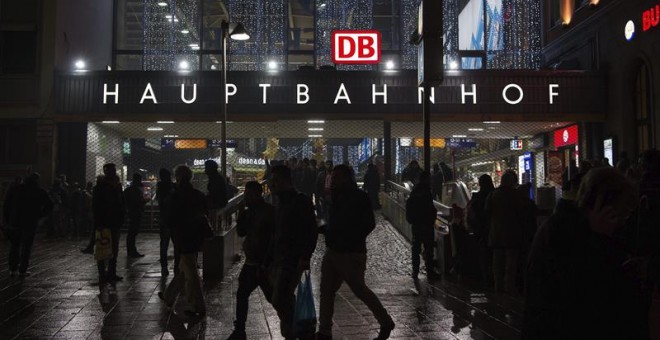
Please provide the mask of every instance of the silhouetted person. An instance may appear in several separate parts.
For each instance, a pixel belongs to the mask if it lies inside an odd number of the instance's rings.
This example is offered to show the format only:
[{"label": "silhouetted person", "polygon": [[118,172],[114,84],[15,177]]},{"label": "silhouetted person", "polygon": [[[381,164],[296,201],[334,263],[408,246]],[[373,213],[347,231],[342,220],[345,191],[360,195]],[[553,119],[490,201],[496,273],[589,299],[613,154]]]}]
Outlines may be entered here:
[{"label": "silhouetted person", "polygon": [[444,175],[440,167],[437,163],[433,165],[433,172],[431,176],[431,191],[433,199],[442,202],[442,192],[444,181]]},{"label": "silhouetted person", "polygon": [[419,273],[420,263],[420,254],[424,248],[423,256],[427,272],[428,279],[436,279],[441,276],[435,271],[433,257],[435,231],[434,227],[437,211],[433,203],[433,199],[431,193],[430,174],[426,171],[421,171],[418,182],[413,189],[406,203],[406,220],[412,225],[412,263],[413,267],[412,278],[417,279]]},{"label": "silhouetted person", "polygon": [[77,236],[82,233],[81,227],[82,223],[82,206],[83,194],[81,189],[79,183],[75,182],[71,187],[70,193],[69,208],[71,222],[72,226],[73,234]]},{"label": "silhouetted person", "polygon": [[442,172],[443,172],[444,182],[450,182],[454,180],[454,176],[453,171],[445,162],[440,162],[439,165]]},{"label": "silhouetted person", "polygon": [[366,193],[359,190],[352,177],[350,168],[344,165],[339,165],[333,169],[332,178],[332,192],[333,202],[330,208],[329,223],[325,230],[326,252],[323,259],[321,270],[319,332],[317,339],[332,339],[332,319],[334,312],[334,304],[336,293],[345,281],[354,294],[365,303],[380,324],[380,331],[376,339],[387,339],[395,326],[394,322],[377,297],[366,285],[365,280],[366,262],[367,256],[366,239],[375,227],[375,220],[370,201]]},{"label": "silhouetted person", "polygon": [[63,187],[60,179],[54,179],[52,186],[48,192],[50,198],[54,206],[53,209],[49,224],[48,232],[48,236],[54,236],[58,235],[61,236],[65,235],[68,227],[68,192]]},{"label": "silhouetted person", "polygon": [[[170,170],[162,168],[159,171],[160,180],[157,184],[156,193],[156,197],[159,207],[160,216],[159,220],[160,248],[160,254],[161,274],[165,276],[169,275],[168,264],[168,250],[171,237],[171,227],[169,223],[169,220],[171,208],[171,196],[175,189],[174,183],[172,182]],[[175,255],[174,272],[178,272],[179,255],[177,249],[174,250]]]},{"label": "silhouetted person", "polygon": [[136,237],[139,232],[139,230],[146,202],[144,195],[142,180],[142,176],[137,173],[133,174],[131,185],[130,184],[124,191],[124,197],[125,205],[127,209],[129,222],[126,243],[127,252],[129,258],[145,257],[138,252],[136,246]]},{"label": "silhouetted person", "polygon": [[110,229],[111,235],[112,258],[107,261],[107,269],[106,266],[106,261],[98,261],[99,282],[114,282],[123,280],[123,277],[117,275],[116,270],[120,233],[120,229],[124,221],[125,206],[123,196],[120,180],[116,173],[116,168],[115,164],[109,163],[103,166],[103,171],[104,175],[99,177],[96,185],[93,190],[93,196],[92,207],[94,218],[95,230]]},{"label": "silhouetted person", "polygon": [[331,174],[333,167],[333,162],[330,160],[326,160],[324,169],[319,171],[317,178],[316,184],[317,190],[317,199],[320,198],[320,213],[318,214],[323,220],[328,218],[327,213],[328,215],[329,208],[331,201],[331,196],[330,192],[331,184]]},{"label": "silhouetted person", "polygon": [[522,334],[522,339],[648,339],[648,310],[644,311],[640,302],[639,283],[632,274],[639,270],[639,264],[625,252],[621,243],[612,236],[624,225],[627,217],[634,211],[637,201],[635,190],[620,172],[612,168],[593,169],[582,179],[575,205],[565,205],[563,211],[557,212],[540,228],[535,237],[528,262],[525,307]]},{"label": "silhouetted person", "polygon": [[622,174],[626,174],[629,169],[630,167],[631,169],[631,162],[626,151],[622,151],[619,156],[619,159],[616,164],[616,169],[619,170]]},{"label": "silhouetted person", "polygon": [[520,196],[516,189],[518,182],[516,173],[512,170],[506,170],[501,179],[501,185],[491,193],[487,199],[485,209],[490,222],[489,229],[489,238],[488,245],[493,251],[493,266],[494,287],[496,292],[504,291],[511,294],[516,294],[516,277],[518,266],[518,258],[523,239],[523,227]]},{"label": "silhouetted person", "polygon": [[9,192],[3,208],[5,212],[4,215],[8,226],[9,238],[11,244],[8,261],[11,275],[14,276],[18,273],[22,276],[26,276],[30,274],[28,270],[30,257],[36,231],[40,219],[46,217],[53,210],[53,205],[46,191],[40,187],[39,182],[40,176],[36,173],[32,173],[26,178],[25,183],[19,185]]},{"label": "silhouetted person", "polygon": [[420,173],[421,175],[422,170],[417,160],[413,160],[403,169],[402,174],[402,182],[410,181],[415,185],[418,181]]},{"label": "silhouetted person", "polygon": [[250,295],[259,286],[269,300],[272,292],[269,286],[266,271],[263,267],[268,248],[274,231],[275,207],[265,202],[262,196],[263,190],[260,184],[255,181],[246,182],[244,197],[246,209],[241,210],[237,222],[237,232],[240,237],[245,237],[243,244],[243,249],[245,253],[245,262],[239,275],[238,282],[238,290],[236,294],[236,318],[234,322],[234,330],[229,339],[235,340],[246,339],[245,326],[248,315],[248,304]]},{"label": "silhouetted person", "polygon": [[92,207],[93,195],[93,189],[94,185],[91,181],[86,183],[85,190],[82,191],[83,207],[82,217],[85,230],[90,236],[89,242],[85,248],[81,249],[81,252],[87,254],[93,254],[95,242],[96,234],[96,230],[94,226]]},{"label": "silhouetted person", "polygon": [[218,172],[218,164],[212,160],[207,160],[205,163],[205,173],[208,178],[207,188],[208,192],[207,201],[209,209],[214,210],[221,209],[226,206],[228,201],[227,192],[227,186],[225,178]]},{"label": "silhouetted person", "polygon": [[205,315],[206,309],[197,264],[198,251],[201,251],[204,240],[204,234],[198,223],[207,215],[205,195],[192,187],[191,181],[193,177],[192,171],[188,166],[180,165],[175,169],[176,187],[171,197],[171,207],[169,220],[172,230],[172,236],[174,243],[180,254],[179,271],[175,273],[174,277],[164,292],[158,294],[168,307],[172,307],[181,291],[185,287],[184,292],[188,306],[186,313],[191,316]]},{"label": "silhouetted person", "polygon": [[272,303],[279,317],[282,336],[286,338],[293,338],[294,291],[301,277],[302,272],[310,268],[309,262],[316,245],[318,235],[314,209],[310,198],[294,189],[290,170],[287,166],[278,165],[271,168],[272,176],[270,184],[271,192],[277,196],[278,204],[276,208],[275,229],[271,246],[271,253],[269,257],[271,268],[273,287]]},{"label": "silhouetted person", "polygon": [[377,167],[372,163],[368,163],[367,170],[364,176],[363,183],[364,181],[363,187],[368,195],[373,209],[380,209],[381,207],[379,200],[380,184],[380,176]]},{"label": "silhouetted person", "polygon": [[232,184],[231,180],[227,175],[226,179],[227,197],[228,201],[230,200],[238,194],[239,192],[238,188],[234,185]]},{"label": "silhouetted person", "polygon": [[490,285],[492,281],[492,273],[491,269],[492,254],[488,246],[488,235],[490,220],[485,210],[485,206],[487,198],[494,189],[494,185],[492,179],[489,175],[485,174],[480,176],[478,180],[479,186],[479,191],[473,194],[467,208],[467,222],[469,227],[473,232],[479,247],[479,261],[482,279],[486,285]]}]

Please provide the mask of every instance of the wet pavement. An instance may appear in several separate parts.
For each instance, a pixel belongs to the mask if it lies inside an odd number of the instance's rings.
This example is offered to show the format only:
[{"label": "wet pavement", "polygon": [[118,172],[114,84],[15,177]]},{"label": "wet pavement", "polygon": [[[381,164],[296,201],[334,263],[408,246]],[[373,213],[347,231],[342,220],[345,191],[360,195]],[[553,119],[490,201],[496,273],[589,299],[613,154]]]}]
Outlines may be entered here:
[{"label": "wet pavement", "polygon": [[[127,259],[122,238],[117,274],[124,276],[124,282],[99,287],[95,263],[91,256],[79,253],[86,240],[47,239],[38,235],[32,259],[32,275],[26,278],[10,278],[7,266],[7,243],[3,243],[0,259],[0,339],[43,339],[52,338],[75,339],[225,339],[232,331],[239,262],[222,282],[204,284],[208,313],[204,320],[189,320],[177,313],[183,308],[178,303],[173,312],[160,301],[157,294],[169,278],[161,277],[158,256],[158,236],[154,234],[138,235],[138,249],[147,256],[139,259]],[[518,339],[522,317],[522,300],[487,292],[473,284],[452,279],[430,282],[421,275],[417,284],[410,278],[411,266],[409,245],[388,222],[379,217],[378,226],[368,239],[368,262],[367,283],[379,297],[397,324],[391,339]],[[337,339],[374,339],[378,330],[378,324],[364,304],[344,285],[336,297],[333,335]],[[251,297],[247,329],[248,339],[281,339],[277,315],[258,289]],[[312,262],[313,285],[318,309],[320,263],[324,248],[321,239]]]}]

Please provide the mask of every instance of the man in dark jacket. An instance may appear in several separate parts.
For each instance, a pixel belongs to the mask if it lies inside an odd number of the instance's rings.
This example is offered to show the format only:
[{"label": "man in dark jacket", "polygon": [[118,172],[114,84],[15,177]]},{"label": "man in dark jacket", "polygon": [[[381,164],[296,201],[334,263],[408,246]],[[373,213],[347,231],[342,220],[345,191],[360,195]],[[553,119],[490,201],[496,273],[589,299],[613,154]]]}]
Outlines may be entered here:
[{"label": "man in dark jacket", "polygon": [[569,202],[557,208],[555,212],[536,234],[528,260],[525,305],[522,334],[522,339],[648,339],[648,308],[644,308],[639,288],[640,284],[635,274],[640,268],[639,264],[625,252],[623,246],[613,236],[624,224],[626,219],[634,210],[637,201],[634,188],[615,168],[598,168],[590,171],[582,180],[575,205]]},{"label": "man in dark jacket", "polygon": [[354,294],[366,304],[380,324],[380,331],[376,339],[387,339],[395,326],[394,322],[377,297],[366,285],[365,278],[367,252],[366,245],[366,239],[375,227],[375,219],[368,196],[357,188],[357,184],[353,181],[350,167],[343,165],[338,165],[332,172],[332,202],[328,227],[325,231],[325,237],[327,249],[323,259],[320,288],[321,292],[319,333],[317,339],[332,339],[332,321],[335,296],[342,283],[346,282]]},{"label": "man in dark jacket", "polygon": [[243,244],[243,249],[245,253],[245,263],[238,277],[238,290],[236,294],[236,319],[234,323],[234,331],[229,338],[233,340],[246,339],[245,326],[248,314],[248,304],[250,295],[259,286],[266,297],[270,300],[270,290],[266,281],[265,273],[262,266],[265,259],[274,228],[273,224],[275,211],[273,206],[265,202],[262,196],[263,190],[260,184],[255,181],[246,182],[244,195],[246,208],[241,211],[237,220],[237,232],[240,237],[245,237]]},{"label": "man in dark jacket", "polygon": [[209,209],[215,210],[224,208],[227,204],[228,200],[227,193],[227,186],[225,178],[218,171],[218,164],[213,160],[207,160],[205,163],[205,173],[208,178],[207,191],[208,189],[208,196],[207,200]]},{"label": "man in dark jacket", "polygon": [[28,269],[31,252],[37,227],[40,219],[46,217],[53,210],[53,205],[46,191],[40,187],[39,182],[40,175],[36,173],[32,173],[26,179],[25,183],[21,184],[10,192],[4,205],[6,222],[9,227],[9,238],[11,243],[9,257],[8,261],[11,275],[14,276],[19,272],[20,276],[25,276],[29,275]]},{"label": "man in dark jacket", "polygon": [[380,182],[380,175],[377,168],[373,163],[368,163],[367,170],[364,176],[363,183],[364,181],[363,188],[367,193],[370,199],[372,208],[375,209],[380,209],[381,207],[379,202]]},{"label": "man in dark jacket", "polygon": [[[161,274],[165,276],[169,275],[168,264],[168,250],[171,237],[171,232],[169,222],[169,218],[171,207],[171,196],[174,191],[174,184],[171,179],[171,174],[169,170],[162,168],[159,172],[160,181],[157,183],[156,196],[159,208],[160,216],[159,220],[160,236],[160,252]],[[178,272],[179,253],[175,248],[175,254],[174,273]]]},{"label": "man in dark jacket", "polygon": [[433,173],[431,176],[431,190],[433,199],[442,202],[442,192],[444,181],[444,174],[437,163],[433,165]]},{"label": "man in dark jacket", "polygon": [[103,166],[104,176],[99,177],[93,191],[92,207],[94,218],[94,225],[97,230],[110,229],[111,235],[112,252],[113,256],[108,262],[107,271],[105,261],[98,261],[99,282],[114,282],[123,280],[123,277],[117,275],[116,270],[120,233],[120,229],[124,220],[125,207],[120,180],[116,173],[116,168],[115,164],[109,163]]},{"label": "man in dark jacket", "polygon": [[294,291],[304,270],[309,270],[311,256],[316,246],[317,238],[317,224],[311,199],[305,195],[297,192],[293,187],[291,172],[289,168],[283,165],[277,165],[272,168],[272,176],[270,184],[271,192],[277,196],[279,202],[275,214],[275,229],[271,245],[271,271],[273,286],[272,304],[279,316],[282,336],[288,339],[294,337],[292,328],[294,308]]},{"label": "man in dark jacket", "polygon": [[198,316],[206,314],[206,309],[199,274],[197,268],[197,256],[202,247],[204,240],[204,235],[199,223],[204,219],[207,213],[204,194],[193,188],[191,182],[193,175],[192,170],[183,164],[175,169],[176,189],[171,197],[171,208],[168,220],[170,224],[174,243],[180,254],[179,272],[176,272],[174,278],[167,287],[165,291],[158,294],[168,307],[172,306],[184,286],[189,309],[185,313],[191,316]]},{"label": "man in dark jacket", "polygon": [[124,199],[127,209],[129,222],[128,231],[126,242],[128,257],[135,258],[144,257],[144,255],[138,252],[136,246],[136,237],[138,233],[142,218],[146,201],[144,197],[142,178],[141,174],[135,173],[132,178],[131,185],[124,190]]},{"label": "man in dark jacket", "polygon": [[435,234],[434,227],[437,211],[433,203],[430,184],[430,173],[424,170],[419,176],[419,181],[411,193],[406,203],[406,219],[412,226],[412,232],[413,236],[412,245],[412,258],[413,270],[412,277],[417,280],[420,264],[420,256],[422,244],[424,248],[424,260],[427,272],[428,279],[437,279],[441,276],[435,270],[433,258],[433,250],[435,245],[434,238]]}]

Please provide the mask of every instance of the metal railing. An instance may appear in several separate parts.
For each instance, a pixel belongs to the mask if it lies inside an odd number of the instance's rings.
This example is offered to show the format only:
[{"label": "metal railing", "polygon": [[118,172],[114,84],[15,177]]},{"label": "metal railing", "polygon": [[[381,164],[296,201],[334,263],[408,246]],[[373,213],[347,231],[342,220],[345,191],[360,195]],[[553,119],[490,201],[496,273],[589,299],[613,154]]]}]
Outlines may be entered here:
[{"label": "metal railing", "polygon": [[[226,206],[221,209],[209,212],[209,219],[216,235],[223,235],[232,229],[240,211],[244,208],[245,204],[244,199],[244,192],[239,192],[238,194],[229,200]],[[265,180],[260,182],[262,186],[264,194],[269,194],[268,185],[268,181]]]}]

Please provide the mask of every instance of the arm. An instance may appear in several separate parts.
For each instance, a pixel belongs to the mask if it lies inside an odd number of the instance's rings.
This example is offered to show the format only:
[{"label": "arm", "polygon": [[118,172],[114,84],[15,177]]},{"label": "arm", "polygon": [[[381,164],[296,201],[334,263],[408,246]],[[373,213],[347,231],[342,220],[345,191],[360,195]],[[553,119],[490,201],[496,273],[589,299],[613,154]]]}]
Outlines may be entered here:
[{"label": "arm", "polygon": [[248,211],[244,209],[242,210],[241,210],[237,219],[237,232],[238,236],[243,237],[245,237],[248,233],[249,226],[248,219]]},{"label": "arm", "polygon": [[363,198],[360,210],[361,215],[360,217],[361,221],[360,225],[364,226],[364,231],[363,229],[365,239],[375,228],[375,219],[370,200],[368,198],[365,194]]}]

